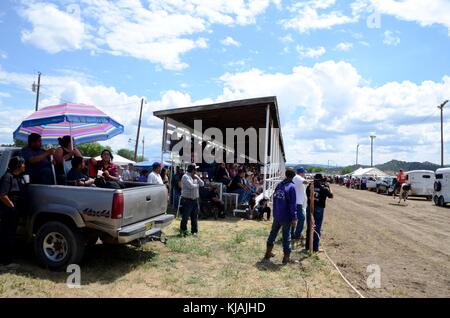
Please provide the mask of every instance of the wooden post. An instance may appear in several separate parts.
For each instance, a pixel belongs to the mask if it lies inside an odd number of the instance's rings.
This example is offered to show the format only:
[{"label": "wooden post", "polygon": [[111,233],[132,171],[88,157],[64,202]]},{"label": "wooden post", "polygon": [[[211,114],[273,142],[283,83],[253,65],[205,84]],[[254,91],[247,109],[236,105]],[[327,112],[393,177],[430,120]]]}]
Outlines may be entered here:
[{"label": "wooden post", "polygon": [[310,218],[309,219],[309,226],[310,230],[308,234],[306,235],[309,235],[309,252],[311,256],[313,253],[313,249],[314,229],[314,222],[313,218],[314,212],[314,180],[310,185],[310,197],[309,214]]}]

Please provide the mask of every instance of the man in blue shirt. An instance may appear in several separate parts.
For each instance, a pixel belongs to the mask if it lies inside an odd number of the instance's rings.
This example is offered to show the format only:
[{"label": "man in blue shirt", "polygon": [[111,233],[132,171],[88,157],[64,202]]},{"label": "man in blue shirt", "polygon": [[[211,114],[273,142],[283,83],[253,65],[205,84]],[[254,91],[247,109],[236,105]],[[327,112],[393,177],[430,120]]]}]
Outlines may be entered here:
[{"label": "man in blue shirt", "polygon": [[284,256],[282,263],[286,264],[290,261],[291,247],[291,228],[295,228],[297,220],[296,205],[296,196],[295,185],[292,180],[295,176],[295,172],[291,169],[287,169],[285,174],[286,178],[282,182],[277,185],[273,195],[273,214],[274,220],[272,226],[272,228],[267,241],[267,250],[264,258],[269,259],[275,255],[272,252],[273,246],[280,229],[282,229],[283,247]]},{"label": "man in blue shirt", "polygon": [[26,170],[26,174],[29,174],[30,176],[31,183],[46,184],[53,184],[52,171],[50,159],[50,156],[54,154],[55,150],[51,149],[46,150],[42,149],[41,135],[33,133],[28,136],[28,146],[23,148],[20,152],[19,156],[23,157],[25,160]]}]

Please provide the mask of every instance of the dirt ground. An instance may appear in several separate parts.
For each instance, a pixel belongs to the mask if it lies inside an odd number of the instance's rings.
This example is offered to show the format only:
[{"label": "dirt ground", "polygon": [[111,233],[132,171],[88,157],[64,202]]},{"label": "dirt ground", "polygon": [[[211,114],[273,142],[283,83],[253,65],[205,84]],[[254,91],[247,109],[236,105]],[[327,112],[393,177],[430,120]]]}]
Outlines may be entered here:
[{"label": "dirt ground", "polygon": [[[334,185],[335,198],[329,202],[325,212],[324,231],[322,235],[324,239],[324,248],[349,280],[367,297],[450,297],[450,207],[444,208],[434,206],[431,201],[420,198],[410,198],[406,204],[399,204],[392,197],[367,191],[353,190]],[[366,272],[369,264],[378,264],[381,269],[381,289],[369,289],[366,282],[370,273]]]}]

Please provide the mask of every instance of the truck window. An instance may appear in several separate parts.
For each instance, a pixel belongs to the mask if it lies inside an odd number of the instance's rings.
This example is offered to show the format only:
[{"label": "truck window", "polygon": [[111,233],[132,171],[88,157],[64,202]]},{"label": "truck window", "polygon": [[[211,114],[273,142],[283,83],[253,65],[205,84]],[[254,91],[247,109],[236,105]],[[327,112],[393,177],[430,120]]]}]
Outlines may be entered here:
[{"label": "truck window", "polygon": [[423,175],[422,178],[429,179],[432,177],[429,175]]},{"label": "truck window", "polygon": [[443,179],[443,174],[436,174],[436,179]]}]

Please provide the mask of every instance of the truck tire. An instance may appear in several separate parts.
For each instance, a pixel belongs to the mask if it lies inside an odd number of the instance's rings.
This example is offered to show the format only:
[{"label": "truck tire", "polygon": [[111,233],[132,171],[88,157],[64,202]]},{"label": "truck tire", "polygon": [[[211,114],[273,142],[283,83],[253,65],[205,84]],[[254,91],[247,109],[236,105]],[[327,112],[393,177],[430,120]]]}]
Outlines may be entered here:
[{"label": "truck tire", "polygon": [[437,192],[441,191],[442,186],[440,181],[435,181],[434,186],[434,190]]},{"label": "truck tire", "polygon": [[445,205],[444,197],[442,196],[440,196],[438,201],[438,205],[442,207],[446,206]]},{"label": "truck tire", "polygon": [[85,241],[81,232],[68,226],[62,222],[52,221],[51,222],[45,223],[39,228],[34,243],[35,252],[38,262],[43,266],[52,270],[65,270],[69,264],[79,264],[84,255],[85,247]]},{"label": "truck tire", "polygon": [[436,206],[440,205],[439,204],[438,200],[439,200],[438,196],[436,194],[433,198],[433,201]]}]

